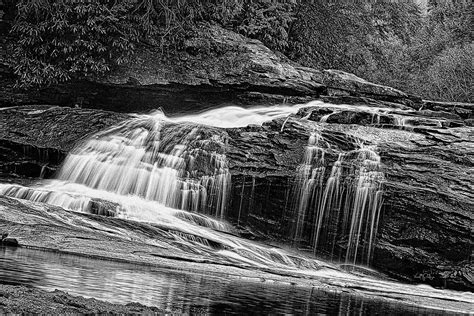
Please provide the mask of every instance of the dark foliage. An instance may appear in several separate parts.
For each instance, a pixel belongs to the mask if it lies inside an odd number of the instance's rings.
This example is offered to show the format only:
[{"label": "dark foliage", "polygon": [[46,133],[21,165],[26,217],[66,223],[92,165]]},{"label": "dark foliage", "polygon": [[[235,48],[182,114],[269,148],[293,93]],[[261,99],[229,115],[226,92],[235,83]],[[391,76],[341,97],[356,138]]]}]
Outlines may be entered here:
[{"label": "dark foliage", "polygon": [[100,75],[110,70],[111,63],[122,63],[132,54],[139,37],[139,33],[135,27],[133,21],[128,14],[131,8],[129,2],[109,2],[105,1],[89,2],[71,1],[25,0],[18,3],[18,15],[12,31],[18,38],[14,53],[14,71],[18,75],[20,85],[24,87],[55,83],[68,80],[74,77],[81,76]]}]

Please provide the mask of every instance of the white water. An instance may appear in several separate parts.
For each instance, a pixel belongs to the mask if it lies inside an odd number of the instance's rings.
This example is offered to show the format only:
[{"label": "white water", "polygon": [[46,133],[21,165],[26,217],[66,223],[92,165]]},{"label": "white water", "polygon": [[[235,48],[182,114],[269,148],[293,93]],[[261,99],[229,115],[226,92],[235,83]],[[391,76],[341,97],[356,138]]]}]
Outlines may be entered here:
[{"label": "white water", "polygon": [[[246,108],[231,106],[210,110],[197,114],[174,117],[166,117],[160,110],[147,115],[136,115],[130,120],[99,133],[78,146],[66,159],[56,180],[30,188],[8,185],[0,185],[0,194],[53,204],[75,211],[89,212],[103,200],[115,202],[111,212],[120,217],[160,223],[172,229],[180,228],[183,233],[209,238],[209,228],[230,232],[230,226],[219,220],[224,218],[231,183],[225,151],[226,147],[226,137],[219,128],[234,128],[261,124],[279,118],[288,118],[304,107],[324,107],[337,111],[348,110],[365,111],[374,114],[374,123],[378,123],[381,114],[387,114],[387,108],[327,104],[318,100],[307,104]],[[333,150],[317,131],[310,135],[303,160],[296,173],[295,199],[294,203],[296,220],[294,239],[299,242],[307,230],[306,223],[311,222],[310,233],[312,246],[316,253],[324,243],[334,249],[336,237],[343,235],[348,236],[346,257],[349,262],[369,262],[377,230],[381,201],[381,186],[383,175],[380,170],[380,159],[372,149],[363,147],[351,152],[340,152],[338,160],[331,167],[325,160],[326,153]],[[247,259],[243,259],[245,251],[235,251],[233,255],[243,261],[262,256],[254,249]],[[325,183],[326,170],[332,170]],[[406,120],[394,120],[406,125]],[[321,120],[326,121],[330,115],[325,115]],[[342,228],[337,224],[342,217]],[[234,250],[240,247],[230,245]],[[222,237],[211,236],[218,240]]]},{"label": "white water", "polygon": [[[285,273],[289,271],[296,275],[330,279],[333,285],[345,287],[349,284],[375,292],[404,293],[429,297],[449,298],[460,301],[472,301],[472,295],[364,278],[336,270],[334,266],[316,260],[297,257],[287,251],[257,244],[231,235],[233,228],[223,220],[230,187],[230,175],[225,153],[226,143],[225,135],[212,127],[231,128],[263,123],[278,118],[287,118],[306,106],[321,106],[339,109],[354,109],[350,106],[337,106],[320,102],[305,105],[245,109],[238,107],[229,107],[212,110],[199,114],[168,118],[160,111],[147,115],[137,115],[132,119],[98,134],[77,147],[67,158],[56,180],[41,182],[29,188],[16,185],[0,184],[0,194],[61,206],[72,211],[89,212],[105,201],[105,208],[117,217],[155,223],[169,231],[171,238],[196,249],[211,252],[237,264],[260,268],[268,268]],[[333,165],[328,164],[328,153],[334,154],[333,149],[317,130],[309,136],[302,163],[296,172],[295,201],[296,222],[294,234],[296,242],[303,238],[308,221],[311,225],[311,243],[316,252],[325,245],[333,250],[335,237],[342,234],[347,236],[347,262],[369,262],[376,235],[381,206],[381,186],[384,180],[380,167],[380,158],[373,149],[360,144],[358,149],[339,153]],[[382,113],[387,109],[368,108],[375,113]],[[213,250],[211,243],[222,245],[221,249]],[[341,219],[341,225],[334,225],[335,219]],[[200,124],[211,126],[203,129]],[[329,268],[319,270],[322,265]],[[330,171],[326,180],[325,174]]]},{"label": "white water", "polygon": [[[219,135],[206,136],[202,134],[199,127],[187,125],[177,131],[172,126],[167,128],[167,123],[162,115],[141,116],[101,133],[75,149],[66,159],[57,179],[84,185],[91,188],[124,195],[138,196],[151,201],[155,201],[172,208],[207,213],[223,218],[230,181],[230,175],[223,150],[224,144]],[[216,147],[213,151],[205,150],[209,146]]]},{"label": "white water", "polygon": [[261,125],[266,122],[283,117],[287,117],[298,112],[298,110],[309,105],[304,104],[298,105],[285,105],[261,107],[246,108],[235,106],[228,106],[206,111],[202,113],[168,118],[169,121],[179,123],[191,122],[195,124],[200,124],[223,128],[231,128],[244,127],[250,125]]},{"label": "white water", "polygon": [[371,256],[379,220],[384,176],[381,170],[380,158],[372,148],[360,144],[358,149],[347,152],[340,152],[325,183],[323,181],[327,167],[326,156],[333,150],[330,144],[316,131],[310,135],[305,151],[305,156],[297,171],[297,179],[295,192],[296,226],[294,232],[294,242],[301,242],[304,229],[311,234],[311,245],[315,253],[321,250],[329,250],[332,258],[336,244],[336,240],[346,236],[348,240],[345,259],[347,263],[370,263]]},{"label": "white water", "polygon": [[219,244],[224,250],[215,251],[216,256],[224,256],[229,260],[258,267],[270,267],[282,269],[296,269],[300,267],[315,268],[323,264],[315,260],[295,259],[285,253],[273,248],[260,246],[221,232],[232,232],[232,227],[223,221],[230,187],[230,175],[225,154],[226,139],[222,131],[201,125],[232,128],[252,124],[261,124],[272,119],[295,114],[301,106],[281,106],[275,107],[245,109],[236,106],[213,110],[200,114],[169,118],[159,111],[146,115],[136,115],[131,119],[95,135],[78,146],[67,156],[55,180],[42,182],[29,188],[16,185],[0,185],[0,194],[60,206],[66,209],[81,212],[95,212],[101,214],[112,214],[117,217],[156,223],[172,232],[174,238],[195,248],[211,249],[210,241]]}]

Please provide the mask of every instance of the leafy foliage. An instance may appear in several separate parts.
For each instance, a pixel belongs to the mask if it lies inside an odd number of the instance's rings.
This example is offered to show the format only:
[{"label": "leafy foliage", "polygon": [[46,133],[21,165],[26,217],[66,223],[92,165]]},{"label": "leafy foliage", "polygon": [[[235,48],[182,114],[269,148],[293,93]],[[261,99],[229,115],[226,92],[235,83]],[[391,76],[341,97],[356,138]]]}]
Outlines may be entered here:
[{"label": "leafy foliage", "polygon": [[236,31],[248,37],[261,40],[265,45],[272,49],[281,51],[287,49],[289,42],[288,32],[290,25],[295,19],[293,12],[294,7],[293,3],[265,1],[255,2],[247,1],[242,8],[241,12],[237,15],[234,24]]},{"label": "leafy foliage", "polygon": [[336,2],[320,1],[314,1],[309,4],[301,4],[296,12],[295,22],[292,26],[290,32],[290,41],[287,53],[289,57],[306,65],[318,68],[334,68],[353,72],[370,57],[369,46],[369,38],[365,34],[373,34],[375,30],[370,19],[358,5],[349,3],[341,4]]},{"label": "leafy foliage", "polygon": [[365,5],[323,1],[313,1],[309,4],[302,1],[295,11],[296,17],[289,33],[289,45],[285,53],[292,59],[310,67],[339,69],[354,73],[371,81],[395,87],[408,92],[430,98],[455,101],[474,102],[472,93],[468,93],[472,88],[472,42],[473,34],[472,21],[473,3],[465,1],[433,1],[426,16],[423,16],[418,6],[412,1],[385,2],[381,1],[372,2]]},{"label": "leafy foliage", "polygon": [[26,0],[19,3],[17,20],[12,30],[14,34],[18,35],[18,42],[14,52],[16,63],[14,70],[19,77],[20,85],[24,87],[61,82],[79,76],[99,75],[109,71],[112,63],[122,63],[133,53],[139,34],[131,20],[127,16],[131,6],[126,2],[120,3],[66,1]]},{"label": "leafy foliage", "polygon": [[443,51],[440,55],[436,56],[432,64],[426,71],[426,79],[422,83],[421,90],[424,95],[430,98],[437,99],[468,101],[474,100],[473,81],[474,83],[474,59],[471,57],[474,56],[474,44],[470,43],[459,47],[452,47]]},{"label": "leafy foliage", "polygon": [[[367,79],[389,85],[428,98],[439,100],[469,102],[474,102],[473,94],[468,92],[472,87],[472,58],[473,30],[471,24],[472,20],[473,4],[465,2],[443,1],[429,8],[428,15],[422,18],[420,23],[413,32],[409,32],[407,41],[400,36],[391,37],[381,41],[377,46],[381,51],[380,58],[375,59],[377,63],[374,70],[361,74]],[[416,19],[411,16],[410,21]]]}]

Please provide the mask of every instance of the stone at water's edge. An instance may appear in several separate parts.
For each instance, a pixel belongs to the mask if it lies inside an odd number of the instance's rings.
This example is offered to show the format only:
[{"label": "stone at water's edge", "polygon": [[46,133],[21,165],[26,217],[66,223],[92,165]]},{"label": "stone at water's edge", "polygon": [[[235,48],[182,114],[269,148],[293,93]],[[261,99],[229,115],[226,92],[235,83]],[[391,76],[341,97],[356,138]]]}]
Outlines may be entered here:
[{"label": "stone at water's edge", "polygon": [[136,303],[130,303],[126,305],[108,303],[92,298],[86,298],[78,296],[74,296],[62,291],[57,290],[50,292],[27,286],[19,286],[0,284],[0,314],[42,314],[46,315],[61,314],[105,314],[109,315],[142,314],[148,315],[163,314],[166,312],[155,307],[149,307]]},{"label": "stone at water's edge", "polygon": [[[336,122],[322,125],[322,135],[342,150],[348,151],[354,149],[353,138],[361,138],[371,142],[377,141],[386,177],[384,205],[373,262],[374,267],[401,279],[461,290],[473,290],[473,272],[470,257],[472,251],[473,194],[473,131],[471,127],[444,128],[419,126],[405,130],[368,126],[340,124]],[[287,121],[281,119],[258,126],[225,130],[228,140],[227,157],[232,175],[232,192],[227,216],[235,224],[239,224],[242,229],[242,234],[248,237],[282,241],[282,236],[286,236],[292,220],[290,194],[297,166],[300,162],[311,129],[319,124],[293,116]],[[51,164],[51,174],[74,143],[99,130],[127,118],[127,116],[109,112],[41,106],[9,109],[0,111],[0,121],[4,127],[0,132],[0,140],[7,155],[0,155],[0,174],[15,176],[27,160],[37,165],[48,163],[48,155],[38,155],[37,147],[50,154]],[[19,159],[17,172],[11,172],[11,166]],[[59,157],[51,154],[55,149],[63,154]],[[416,118],[425,120],[421,113],[413,113]],[[337,158],[329,155],[327,159],[331,161]],[[362,120],[360,124],[374,124]],[[339,247],[344,247],[343,240]]]}]

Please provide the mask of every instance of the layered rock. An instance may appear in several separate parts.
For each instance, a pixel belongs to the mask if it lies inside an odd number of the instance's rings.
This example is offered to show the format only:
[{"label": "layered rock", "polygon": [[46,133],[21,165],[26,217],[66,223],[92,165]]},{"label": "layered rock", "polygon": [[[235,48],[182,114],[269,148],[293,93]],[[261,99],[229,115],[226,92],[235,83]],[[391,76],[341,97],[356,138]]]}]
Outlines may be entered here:
[{"label": "layered rock", "polygon": [[[385,176],[383,207],[373,259],[374,267],[391,275],[408,281],[423,282],[438,286],[464,290],[473,288],[473,272],[470,264],[472,248],[473,194],[473,129],[466,126],[466,121],[452,113],[421,110],[413,112],[400,104],[393,108],[381,108],[381,102],[373,101],[364,105],[342,106],[326,103],[310,104],[293,117],[279,119],[257,126],[220,130],[221,135],[227,139],[226,154],[232,176],[232,189],[226,217],[238,226],[242,236],[276,242],[294,243],[292,232],[295,220],[292,191],[295,185],[296,170],[301,162],[310,133],[317,129],[336,151],[325,158],[330,167],[337,158],[336,152],[346,152],[356,149],[361,142],[375,145],[380,156]],[[5,147],[21,156],[20,161],[38,161],[36,152],[18,150],[22,145],[47,150],[58,150],[63,154],[50,164],[52,172],[68,150],[85,136],[127,118],[127,116],[109,112],[36,106],[15,108],[0,111],[1,123],[6,127],[0,136]],[[3,157],[1,169],[4,174],[10,174],[9,164],[18,156],[8,154]],[[39,130],[60,136],[50,139],[34,132]],[[310,241],[307,235],[296,244],[302,249]],[[338,251],[343,253],[345,241],[337,242]],[[461,127],[449,127],[454,120]],[[100,214],[108,213],[106,209],[101,209]],[[7,120],[14,116],[23,119]]]},{"label": "layered rock", "polygon": [[7,108],[0,109],[0,177],[17,178],[24,178],[51,177],[68,152],[82,139],[129,117],[128,115],[96,110],[87,110],[71,111],[71,109],[52,106],[42,106]]},{"label": "layered rock", "polygon": [[[298,103],[312,100],[322,95],[366,97],[388,101],[395,101],[418,107],[421,99],[411,96],[392,88],[371,83],[351,74],[335,70],[318,70],[301,66],[271,51],[259,41],[250,39],[220,27],[203,25],[200,31],[196,32],[185,42],[182,50],[164,54],[159,47],[140,47],[132,61],[117,68],[103,78],[56,85],[37,90],[23,91],[14,89],[14,80],[11,69],[0,67],[0,78],[2,85],[0,96],[0,106],[6,106],[30,104],[48,104],[96,108],[124,112],[142,112],[161,107],[168,113],[179,113],[185,111],[202,109],[229,103],[245,105],[256,104]],[[13,48],[10,44],[16,39],[11,38],[0,44],[0,65],[8,65]]]}]

